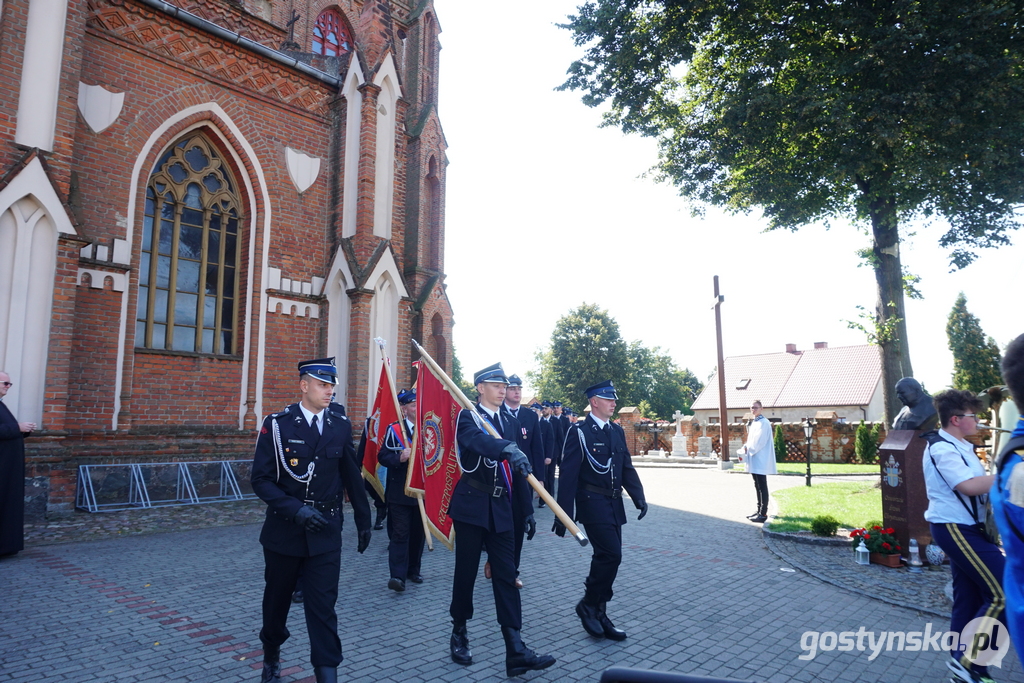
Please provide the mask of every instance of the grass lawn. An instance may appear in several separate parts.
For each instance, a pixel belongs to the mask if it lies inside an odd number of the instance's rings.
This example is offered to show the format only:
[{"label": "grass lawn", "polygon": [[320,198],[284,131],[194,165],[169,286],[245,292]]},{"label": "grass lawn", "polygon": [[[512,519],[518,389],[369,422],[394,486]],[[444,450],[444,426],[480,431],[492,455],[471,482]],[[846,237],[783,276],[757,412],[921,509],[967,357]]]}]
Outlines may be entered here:
[{"label": "grass lawn", "polygon": [[[812,475],[817,474],[880,474],[880,468],[878,464],[865,465],[861,464],[831,463],[812,463]],[[795,474],[804,475],[806,471],[806,463],[796,462],[777,463],[778,473],[788,475]],[[745,471],[745,463],[736,463],[733,471]]]},{"label": "grass lawn", "polygon": [[868,521],[878,521],[882,519],[881,490],[875,487],[875,482],[856,481],[852,482],[830,482],[814,483],[811,487],[797,486],[781,490],[773,494],[779,512],[770,525],[771,531],[790,532],[810,529],[811,522],[814,517],[828,514],[839,520],[841,526],[851,528],[863,527]]}]

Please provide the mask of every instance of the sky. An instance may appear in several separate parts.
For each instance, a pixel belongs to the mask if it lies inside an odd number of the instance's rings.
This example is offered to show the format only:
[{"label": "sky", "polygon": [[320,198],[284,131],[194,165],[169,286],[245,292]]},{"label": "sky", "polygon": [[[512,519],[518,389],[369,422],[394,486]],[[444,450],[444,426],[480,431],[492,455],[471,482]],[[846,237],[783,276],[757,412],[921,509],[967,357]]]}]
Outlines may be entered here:
[{"label": "sky", "polygon": [[[520,376],[537,367],[534,354],[548,345],[557,320],[584,302],[600,305],[618,322],[623,339],[659,348],[706,383],[716,364],[713,276],[721,278],[724,356],[783,352],[789,342],[804,350],[823,340],[833,347],[867,343],[864,334],[846,323],[858,319],[858,306],[874,309],[876,292],[872,269],[858,266],[857,250],[871,244],[865,229],[850,224],[806,226],[798,231],[763,232],[768,224],[757,215],[730,215],[709,207],[702,218],[692,217],[689,204],[670,185],[657,183],[647,172],[658,161],[655,141],[601,126],[601,111],[585,107],[578,92],[555,92],[571,62],[583,55],[567,30],[555,27],[577,8],[577,0],[521,0],[515,4],[474,0],[434,0],[441,30],[439,112],[447,143],[445,268],[447,293],[454,310],[454,345],[466,375],[496,362]],[[1024,232],[1012,234],[1012,246],[982,251],[976,262],[963,271],[950,272],[948,252],[937,245],[943,226],[914,226],[900,248],[904,266],[919,277],[923,300],[907,300],[908,342],[915,375],[932,394],[950,384],[953,362],[944,330],[958,292],[965,292],[969,309],[1001,348],[1024,331],[1020,299],[1011,293],[1024,261]]]}]

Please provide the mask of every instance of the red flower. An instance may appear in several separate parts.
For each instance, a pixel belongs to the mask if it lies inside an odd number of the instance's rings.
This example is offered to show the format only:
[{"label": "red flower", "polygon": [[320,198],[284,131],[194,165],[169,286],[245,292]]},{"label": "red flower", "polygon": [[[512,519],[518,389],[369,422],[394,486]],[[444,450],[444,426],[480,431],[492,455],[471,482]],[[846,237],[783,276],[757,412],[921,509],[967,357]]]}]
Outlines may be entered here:
[{"label": "red flower", "polygon": [[883,528],[880,526],[876,525],[871,528],[874,530],[880,530]]},{"label": "red flower", "polygon": [[887,542],[886,542],[882,544],[882,547],[887,550],[889,550],[891,549],[891,545]]},{"label": "red flower", "polygon": [[892,528],[887,528],[889,529],[885,529],[884,532],[886,534],[892,534],[894,533],[894,529]]}]

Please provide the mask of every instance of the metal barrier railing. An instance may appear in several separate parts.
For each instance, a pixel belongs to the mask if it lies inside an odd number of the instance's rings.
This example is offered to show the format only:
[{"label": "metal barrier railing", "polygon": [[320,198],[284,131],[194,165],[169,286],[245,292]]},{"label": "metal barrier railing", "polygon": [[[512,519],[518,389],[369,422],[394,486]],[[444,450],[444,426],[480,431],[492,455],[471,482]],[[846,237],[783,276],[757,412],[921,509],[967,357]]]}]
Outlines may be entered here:
[{"label": "metal barrier railing", "polygon": [[164,463],[92,464],[79,466],[76,500],[76,508],[90,512],[115,511],[136,508],[197,504],[256,498],[249,485],[252,460]]}]

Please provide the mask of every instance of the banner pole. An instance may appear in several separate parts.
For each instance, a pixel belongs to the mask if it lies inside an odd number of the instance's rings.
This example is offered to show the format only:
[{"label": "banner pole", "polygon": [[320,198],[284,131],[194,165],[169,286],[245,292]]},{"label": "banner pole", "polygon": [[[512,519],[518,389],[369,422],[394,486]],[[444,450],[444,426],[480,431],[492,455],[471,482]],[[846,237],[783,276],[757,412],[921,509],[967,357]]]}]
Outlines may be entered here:
[{"label": "banner pole", "polygon": [[[526,476],[526,480],[566,528],[581,545],[585,546],[589,543],[589,539],[569,517],[550,494],[546,490],[541,482],[540,483],[532,473]],[[465,409],[474,410],[473,404],[426,351],[414,338],[410,340],[420,354],[422,358],[442,381],[452,395]],[[487,421],[483,419],[482,423],[488,433],[495,438],[501,438],[494,429]]]}]

